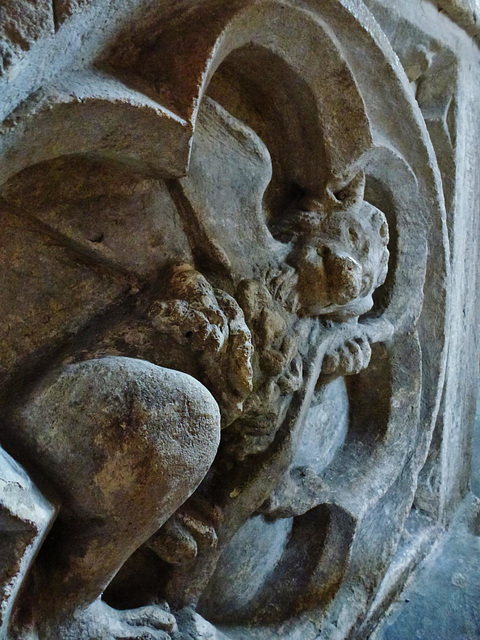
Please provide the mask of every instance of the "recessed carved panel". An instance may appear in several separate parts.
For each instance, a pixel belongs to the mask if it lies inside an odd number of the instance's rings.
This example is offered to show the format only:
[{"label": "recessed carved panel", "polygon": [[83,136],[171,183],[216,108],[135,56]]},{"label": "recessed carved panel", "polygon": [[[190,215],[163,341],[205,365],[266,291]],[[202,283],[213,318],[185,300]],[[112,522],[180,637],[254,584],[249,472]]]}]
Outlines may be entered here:
[{"label": "recessed carved panel", "polygon": [[[265,2],[185,2],[176,9],[168,2],[138,8],[138,19],[105,40],[91,68],[79,62],[67,73],[52,77],[3,124],[1,211],[4,231],[0,245],[2,300],[7,316],[0,330],[0,374],[2,378],[2,446],[20,462],[59,512],[49,514],[51,530],[28,572],[0,546],[1,555],[23,586],[8,633],[15,639],[100,640],[144,638],[344,638],[358,630],[390,564],[415,495],[417,477],[425,459],[441,393],[444,358],[443,337],[435,332],[426,338],[426,310],[436,307],[439,324],[445,316],[446,240],[445,213],[433,149],[407,79],[363,3]],[[423,289],[431,268],[438,276],[437,288]],[[368,57],[378,61],[379,77],[365,66]],[[391,124],[392,103],[398,123]]]}]

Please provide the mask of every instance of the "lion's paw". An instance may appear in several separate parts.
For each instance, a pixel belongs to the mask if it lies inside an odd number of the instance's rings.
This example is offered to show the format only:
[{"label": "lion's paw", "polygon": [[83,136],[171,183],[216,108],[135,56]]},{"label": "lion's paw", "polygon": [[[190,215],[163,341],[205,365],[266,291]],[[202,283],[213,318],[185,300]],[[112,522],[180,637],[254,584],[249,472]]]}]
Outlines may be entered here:
[{"label": "lion's paw", "polygon": [[176,620],[169,610],[167,605],[152,605],[130,610],[115,610],[100,599],[85,608],[77,610],[61,621],[51,621],[40,630],[40,637],[45,640],[171,640],[172,636],[177,630]]},{"label": "lion's paw", "polygon": [[364,369],[369,365],[371,357],[371,347],[367,337],[359,336],[348,340],[339,347],[337,347],[327,352],[324,357],[322,367],[322,374],[326,375],[335,376],[353,375],[358,373]]}]

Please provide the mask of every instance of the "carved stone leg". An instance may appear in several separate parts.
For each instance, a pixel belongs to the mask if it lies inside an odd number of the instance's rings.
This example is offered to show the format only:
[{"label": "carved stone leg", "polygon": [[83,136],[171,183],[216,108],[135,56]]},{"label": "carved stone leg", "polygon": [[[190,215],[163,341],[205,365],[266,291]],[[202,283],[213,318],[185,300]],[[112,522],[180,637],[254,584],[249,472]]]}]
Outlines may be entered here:
[{"label": "carved stone leg", "polygon": [[32,453],[41,464],[43,472],[60,494],[63,505],[58,520],[38,560],[34,587],[35,617],[42,620],[41,639],[62,639],[161,638],[167,637],[160,629],[173,630],[175,623],[172,617],[160,608],[150,607],[128,612],[118,612],[100,601],[101,594],[127,558],[164,523],[195,489],[213,461],[219,443],[220,419],[218,408],[212,396],[202,385],[189,376],[134,359],[112,357],[71,365],[36,391],[15,421]]}]

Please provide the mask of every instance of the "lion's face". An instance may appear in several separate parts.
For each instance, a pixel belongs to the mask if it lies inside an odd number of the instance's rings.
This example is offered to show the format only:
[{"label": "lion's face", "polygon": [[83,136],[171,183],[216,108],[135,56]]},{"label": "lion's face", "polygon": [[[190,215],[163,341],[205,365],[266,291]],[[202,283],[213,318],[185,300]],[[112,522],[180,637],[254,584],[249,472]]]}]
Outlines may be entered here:
[{"label": "lion's face", "polygon": [[287,213],[276,227],[276,238],[291,243],[292,248],[288,261],[296,270],[298,277],[298,290],[301,314],[311,316],[327,316],[333,319],[343,320],[361,315],[373,307],[372,292],[385,281],[388,268],[389,253],[387,246],[389,237],[387,221],[382,211],[362,200],[348,201],[328,207],[324,203],[309,198],[300,203],[297,209]]}]

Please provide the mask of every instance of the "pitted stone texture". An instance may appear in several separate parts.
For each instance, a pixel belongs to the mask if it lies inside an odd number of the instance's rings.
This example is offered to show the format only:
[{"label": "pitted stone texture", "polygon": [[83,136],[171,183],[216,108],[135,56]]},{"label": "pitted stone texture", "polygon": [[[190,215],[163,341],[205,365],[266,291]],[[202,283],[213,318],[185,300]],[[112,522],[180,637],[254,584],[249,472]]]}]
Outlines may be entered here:
[{"label": "pitted stone texture", "polygon": [[29,50],[34,43],[41,38],[52,34],[54,30],[54,18],[52,0],[3,0],[0,6],[0,77],[7,72],[10,67],[21,58],[23,53]]},{"label": "pitted stone texture", "polygon": [[65,21],[78,11],[80,11],[92,3],[92,0],[52,0],[54,8],[56,28],[58,29]]},{"label": "pitted stone texture", "polygon": [[[433,538],[420,531],[427,520],[435,534],[463,490],[465,429],[457,429],[452,407],[475,378],[478,365],[473,331],[454,331],[453,318],[478,318],[472,295],[476,276],[465,285],[460,257],[470,233],[471,262],[475,262],[474,161],[458,175],[460,189],[449,176],[461,149],[469,149],[459,112],[468,104],[447,71],[450,59],[465,67],[460,41],[468,36],[443,17],[449,37],[424,35],[429,26],[396,19],[398,3],[373,0],[214,0],[81,2],[58,0],[53,5],[57,31],[45,43],[45,55],[17,67],[7,96],[0,148],[6,230],[2,242],[6,316],[0,360],[5,380],[0,408],[6,419],[1,439],[34,476],[53,486],[61,504],[59,515],[38,556],[18,607],[14,630],[20,640],[35,625],[42,639],[182,638],[337,639],[360,637],[377,619],[414,565],[401,553],[406,538],[418,536],[424,553]],[[412,508],[420,474],[417,502],[435,507],[424,520]],[[429,452],[442,452],[442,465],[425,463]],[[454,384],[467,365],[471,381]],[[444,385],[448,345],[450,368]],[[477,112],[468,102],[472,123]]]}]

